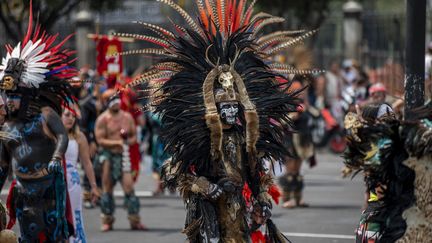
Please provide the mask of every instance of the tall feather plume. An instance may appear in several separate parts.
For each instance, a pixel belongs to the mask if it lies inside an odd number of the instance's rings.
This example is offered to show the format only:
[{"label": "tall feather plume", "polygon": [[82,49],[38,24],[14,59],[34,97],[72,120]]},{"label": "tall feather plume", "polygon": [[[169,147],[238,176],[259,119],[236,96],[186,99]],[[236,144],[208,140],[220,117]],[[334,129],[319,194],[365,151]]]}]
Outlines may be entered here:
[{"label": "tall feather plume", "polygon": [[209,1],[210,6],[211,10],[211,15],[218,30],[219,29],[221,28],[219,17],[219,16],[216,4],[215,4],[214,0],[207,0],[205,1]]},{"label": "tall feather plume", "polygon": [[214,35],[216,33],[216,29],[214,15],[213,6],[214,4],[212,0],[205,0],[205,7],[207,11],[205,12],[207,13],[209,17],[209,21],[208,32],[212,35]]},{"label": "tall feather plume", "polygon": [[167,52],[163,49],[151,48],[145,48],[147,49],[142,49],[126,51],[113,54],[112,56],[121,56],[132,55],[145,54],[143,55],[149,54],[161,56],[164,56],[175,57],[175,55],[173,55]]},{"label": "tall feather plume", "polygon": [[23,40],[23,46],[25,46],[30,39],[33,32],[32,30],[33,28],[33,17],[32,4],[32,0],[30,0],[30,4],[29,7],[30,9],[29,14],[29,18],[27,31],[26,35]]},{"label": "tall feather plume", "polygon": [[250,20],[253,13],[254,5],[255,5],[257,0],[253,0],[253,1],[250,5],[246,11],[245,15],[244,15],[242,20],[242,24],[247,25],[248,25]]},{"label": "tall feather plume", "polygon": [[274,42],[273,38],[274,39],[284,37],[290,37],[293,35],[301,34],[305,32],[305,30],[297,30],[293,31],[279,31],[268,34],[263,36],[259,38],[257,42],[258,44],[262,44],[265,42]]},{"label": "tall feather plume", "polygon": [[167,41],[174,39],[175,39],[175,34],[159,26],[152,24],[139,21],[134,21],[134,23],[139,24],[151,30],[163,38]]},{"label": "tall feather plume", "polygon": [[196,0],[196,4],[199,12],[200,18],[205,28],[208,29],[209,27],[209,21],[208,17],[204,4],[203,0]]},{"label": "tall feather plume", "polygon": [[138,85],[143,84],[156,79],[160,79],[165,77],[169,77],[173,75],[175,75],[171,72],[159,72],[159,70],[155,70],[158,71],[156,72],[153,70],[147,73],[142,75],[138,78],[129,83],[124,87],[127,88],[131,88]]},{"label": "tall feather plume", "polygon": [[125,37],[132,38],[138,40],[140,40],[153,43],[154,44],[158,45],[164,48],[167,48],[172,45],[168,42],[162,39],[151,36],[145,35],[136,34],[126,33],[113,33],[114,36]]},{"label": "tall feather plume", "polygon": [[291,37],[281,36],[279,37],[273,38],[267,41],[262,43],[258,42],[257,41],[258,46],[257,49],[264,52],[265,51],[282,43],[284,43],[293,39],[295,38]]},{"label": "tall feather plume", "polygon": [[157,64],[151,67],[154,69],[156,69],[160,71],[170,71],[177,72],[181,70],[181,66],[174,62],[162,62]]},{"label": "tall feather plume", "polygon": [[264,20],[258,24],[255,28],[254,32],[254,36],[255,36],[261,31],[264,26],[271,24],[284,22],[285,20],[285,19],[281,17],[277,17],[271,16],[273,17]]},{"label": "tall feather plume", "polygon": [[292,46],[298,43],[303,41],[307,38],[311,36],[317,32],[319,30],[312,30],[300,36],[286,42],[282,43],[279,45],[265,52],[268,54],[273,54],[280,51],[284,49]]},{"label": "tall feather plume", "polygon": [[181,7],[170,0],[158,0],[156,1],[164,3],[171,7],[179,13],[185,20],[191,28],[192,30],[197,31],[201,36],[205,36],[203,32],[189,14],[182,8]]},{"label": "tall feather plume", "polygon": [[220,26],[221,32],[225,33],[226,29],[225,22],[225,6],[226,8],[225,0],[217,0],[217,7],[218,17],[220,22]]}]

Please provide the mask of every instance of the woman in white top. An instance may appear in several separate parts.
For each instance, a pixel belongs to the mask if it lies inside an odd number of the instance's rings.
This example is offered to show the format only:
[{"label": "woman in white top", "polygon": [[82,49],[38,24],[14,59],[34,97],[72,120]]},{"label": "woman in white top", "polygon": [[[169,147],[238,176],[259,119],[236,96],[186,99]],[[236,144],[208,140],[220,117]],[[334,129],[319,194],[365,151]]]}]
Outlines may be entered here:
[{"label": "woman in white top", "polygon": [[78,160],[81,162],[85,172],[90,182],[93,201],[96,201],[100,194],[97,187],[93,167],[90,159],[88,142],[84,134],[79,129],[77,123],[75,114],[65,108],[62,114],[62,121],[69,135],[69,141],[67,150],[65,154],[68,188],[74,220],[75,230],[75,237],[70,237],[70,243],[85,243],[86,239],[84,230],[82,212],[82,191],[80,183],[80,176],[77,169]]}]

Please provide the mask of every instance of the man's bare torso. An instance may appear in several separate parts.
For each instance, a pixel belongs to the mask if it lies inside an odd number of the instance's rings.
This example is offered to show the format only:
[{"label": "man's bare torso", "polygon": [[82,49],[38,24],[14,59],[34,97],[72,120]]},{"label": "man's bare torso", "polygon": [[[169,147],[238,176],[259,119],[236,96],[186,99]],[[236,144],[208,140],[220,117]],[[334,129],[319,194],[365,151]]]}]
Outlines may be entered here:
[{"label": "man's bare torso", "polygon": [[[122,139],[121,132],[122,129],[129,134],[131,129],[130,126],[130,121],[131,117],[125,112],[121,110],[116,114],[112,114],[111,112],[107,111],[106,111],[102,113],[100,118],[103,123],[103,125],[105,129],[105,138],[108,139],[117,140]],[[117,147],[109,149],[113,152],[122,152],[121,148]]]}]

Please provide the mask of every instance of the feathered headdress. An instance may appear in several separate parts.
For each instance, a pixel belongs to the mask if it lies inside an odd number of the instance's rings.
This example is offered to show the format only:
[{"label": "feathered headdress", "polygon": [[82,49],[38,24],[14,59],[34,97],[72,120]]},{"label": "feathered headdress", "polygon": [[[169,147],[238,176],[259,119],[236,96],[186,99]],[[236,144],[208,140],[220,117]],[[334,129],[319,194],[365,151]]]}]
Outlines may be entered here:
[{"label": "feathered headdress", "polygon": [[[216,103],[222,99],[239,101],[242,111],[240,118],[246,141],[246,151],[252,162],[258,156],[278,160],[282,159],[287,153],[283,145],[285,132],[284,128],[290,124],[288,113],[296,110],[298,104],[297,95],[299,91],[289,92],[277,79],[285,79],[282,74],[305,74],[317,72],[310,70],[298,70],[288,65],[275,63],[271,58],[274,54],[300,43],[316,31],[279,31],[263,35],[262,28],[270,24],[282,22],[283,18],[275,17],[265,13],[253,14],[255,0],[249,6],[246,0],[195,0],[199,15],[196,20],[171,0],[157,0],[172,8],[182,16],[187,26],[173,24],[174,32],[149,23],[135,22],[155,34],[153,35],[119,33],[115,35],[134,38],[153,44],[155,48],[149,48],[119,53],[119,55],[139,54],[159,56],[161,60],[138,78],[123,88],[129,88],[145,84],[149,86],[145,91],[151,93],[152,101],[143,109],[152,109],[161,116],[163,128],[162,137],[166,144],[168,152],[172,155],[172,163],[183,172],[192,166],[198,170],[210,172],[212,159],[222,158],[221,154],[222,126],[217,110]],[[216,94],[216,90],[224,90],[222,95]],[[252,163],[251,170],[255,168]]]},{"label": "feathered headdress", "polygon": [[45,98],[44,101],[52,104],[57,111],[64,101],[72,102],[68,80],[77,75],[77,70],[69,65],[76,60],[70,57],[76,52],[61,48],[64,44],[72,35],[68,36],[58,44],[54,45],[59,34],[51,35],[41,30],[41,26],[37,24],[34,30],[33,25],[32,0],[30,6],[29,20],[27,32],[23,40],[14,47],[8,44],[6,45],[7,55],[2,60],[0,67],[0,89],[7,92],[19,92],[24,90],[28,93],[34,94],[37,93]]}]

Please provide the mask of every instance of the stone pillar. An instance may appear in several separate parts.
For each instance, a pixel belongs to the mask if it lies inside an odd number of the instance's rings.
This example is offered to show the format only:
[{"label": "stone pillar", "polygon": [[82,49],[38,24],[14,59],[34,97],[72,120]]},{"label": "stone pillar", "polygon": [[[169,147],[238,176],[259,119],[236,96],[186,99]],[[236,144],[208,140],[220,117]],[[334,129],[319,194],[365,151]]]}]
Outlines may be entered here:
[{"label": "stone pillar", "polygon": [[343,5],[344,19],[343,23],[344,29],[344,54],[345,58],[349,59],[353,59],[360,60],[361,51],[362,31],[362,24],[360,18],[361,14],[363,10],[362,6],[357,2],[353,0],[349,0]]},{"label": "stone pillar", "polygon": [[91,13],[87,10],[82,10],[77,13],[75,18],[76,24],[76,42],[77,56],[78,58],[77,63],[78,69],[85,65],[90,64],[94,68],[95,62],[95,49],[93,41],[86,36],[92,32],[93,23],[94,21]]}]

